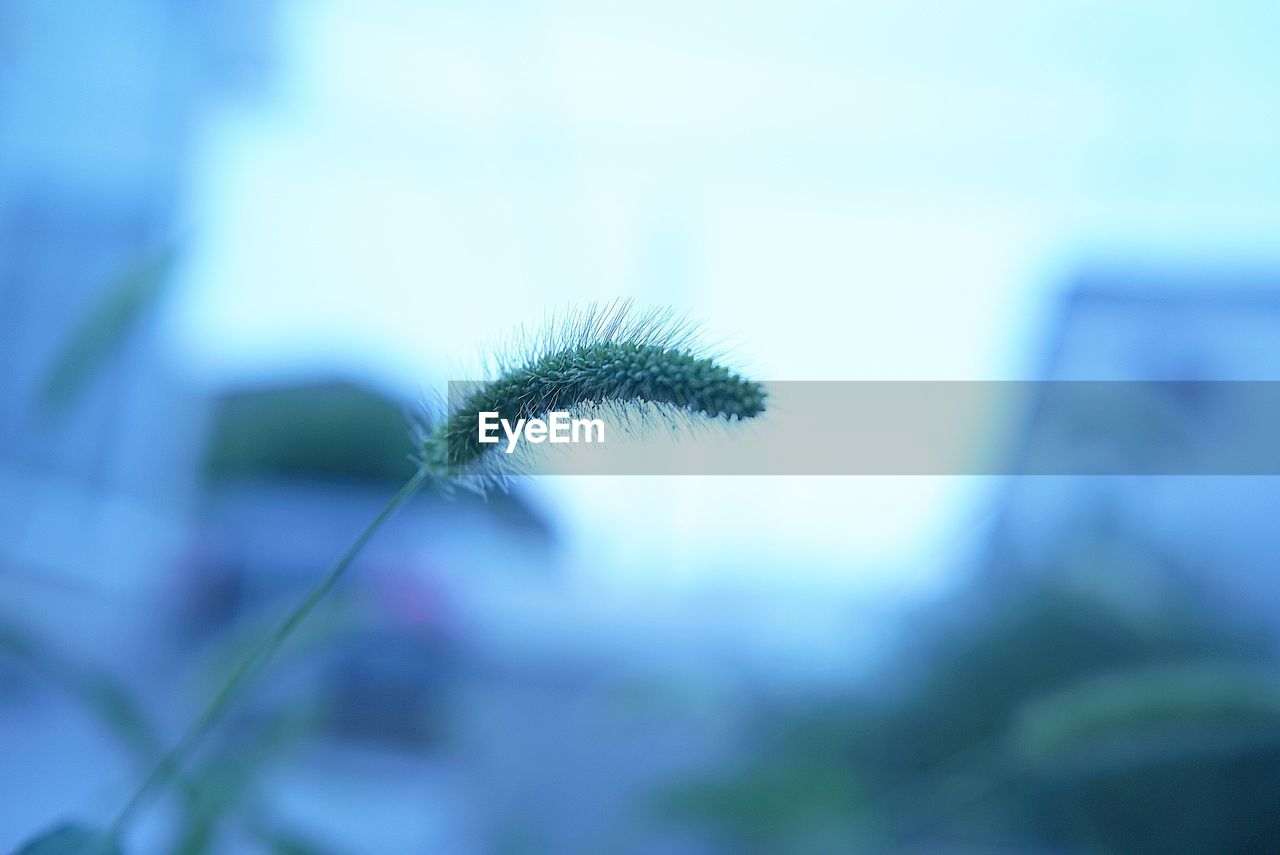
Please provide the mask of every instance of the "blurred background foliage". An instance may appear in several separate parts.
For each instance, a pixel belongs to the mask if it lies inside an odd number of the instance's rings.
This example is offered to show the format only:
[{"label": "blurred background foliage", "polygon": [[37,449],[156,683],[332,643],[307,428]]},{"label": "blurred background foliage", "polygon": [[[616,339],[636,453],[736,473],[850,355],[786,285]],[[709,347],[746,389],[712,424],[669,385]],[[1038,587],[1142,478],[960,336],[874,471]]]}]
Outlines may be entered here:
[{"label": "blurred background foliage", "polygon": [[[1134,614],[1086,591],[1052,582],[1002,599],[995,607],[931,638],[908,656],[915,664],[888,696],[827,698],[761,716],[755,758],[721,779],[674,787],[659,800],[660,816],[713,829],[731,852],[905,851],[930,852],[1263,852],[1280,832],[1280,682],[1269,646],[1186,596],[1174,597],[1183,607]],[[924,628],[938,624],[923,613],[915,621]]]}]

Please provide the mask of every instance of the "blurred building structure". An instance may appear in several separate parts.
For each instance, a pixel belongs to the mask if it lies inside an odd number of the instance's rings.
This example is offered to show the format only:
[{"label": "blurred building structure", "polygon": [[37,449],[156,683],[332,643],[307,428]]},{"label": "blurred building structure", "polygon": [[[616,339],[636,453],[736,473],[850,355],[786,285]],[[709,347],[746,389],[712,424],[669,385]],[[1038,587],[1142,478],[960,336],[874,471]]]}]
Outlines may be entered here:
[{"label": "blurred building structure", "polygon": [[[1000,496],[991,547],[982,564],[992,587],[1009,587],[1047,573],[1080,575],[1076,581],[1098,591],[1106,591],[1137,609],[1159,609],[1160,592],[1173,587],[1280,641],[1280,534],[1270,522],[1280,504],[1280,477],[1262,473],[1199,476],[1141,474],[1148,463],[1196,454],[1217,458],[1250,451],[1216,446],[1249,435],[1235,420],[1275,417],[1240,406],[1246,395],[1229,387],[1231,381],[1280,381],[1280,271],[1119,265],[1087,271],[1066,293],[1053,323],[1038,386],[1009,452],[1015,464],[1048,443],[1119,464],[1132,474],[1008,478]],[[1148,386],[1117,384],[1124,391],[1113,410],[1076,413],[1051,405],[1057,381],[1162,381]]]}]

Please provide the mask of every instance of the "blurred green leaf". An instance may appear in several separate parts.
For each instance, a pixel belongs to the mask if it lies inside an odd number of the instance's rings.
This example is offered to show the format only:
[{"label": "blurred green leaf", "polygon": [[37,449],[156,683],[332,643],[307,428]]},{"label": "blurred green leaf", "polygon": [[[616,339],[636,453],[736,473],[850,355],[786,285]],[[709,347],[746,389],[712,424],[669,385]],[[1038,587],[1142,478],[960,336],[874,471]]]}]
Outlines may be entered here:
[{"label": "blurred green leaf", "polygon": [[60,687],[74,698],[91,714],[137,759],[149,764],[159,753],[162,747],[158,736],[130,693],[110,678],[71,660],[34,637],[28,632],[0,616],[0,652],[12,656]]},{"label": "blurred green leaf", "polygon": [[63,823],[31,840],[16,851],[13,855],[120,855],[121,849],[115,843],[105,841],[102,833],[74,823]]},{"label": "blurred green leaf", "polygon": [[255,836],[266,848],[272,855],[331,855],[331,850],[322,847],[307,837],[297,832],[290,830],[277,829],[263,829],[257,831]]},{"label": "blurred green leaf", "polygon": [[1258,667],[1244,663],[1210,662],[1127,670],[1085,680],[1030,704],[1015,729],[1013,745],[1024,766],[1026,782],[1042,795],[1045,824],[1054,823],[1073,841],[1091,851],[1137,853],[1280,852],[1280,686],[1272,666]]},{"label": "blurred green leaf", "polygon": [[131,330],[135,328],[147,310],[155,304],[169,282],[176,254],[172,247],[166,247],[139,261],[107,289],[98,302],[91,307],[57,356],[40,396],[39,407],[45,415],[58,415],[79,396],[111,354],[115,352]]},{"label": "blurred green leaf", "polygon": [[1029,704],[1020,715],[1014,733],[1015,749],[1027,760],[1037,764],[1068,763],[1075,766],[1112,757],[1129,759],[1152,752],[1184,752],[1237,742],[1255,743],[1261,738],[1280,743],[1280,682],[1271,669],[1228,663],[1195,663],[1131,670],[1089,679]]}]

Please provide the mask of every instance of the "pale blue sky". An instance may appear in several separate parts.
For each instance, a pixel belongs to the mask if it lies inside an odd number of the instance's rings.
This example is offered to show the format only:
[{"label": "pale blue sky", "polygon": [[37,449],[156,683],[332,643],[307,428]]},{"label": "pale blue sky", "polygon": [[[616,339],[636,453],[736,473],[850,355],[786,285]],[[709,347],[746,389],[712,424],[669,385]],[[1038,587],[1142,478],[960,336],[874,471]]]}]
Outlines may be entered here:
[{"label": "pale blue sky", "polygon": [[[264,98],[222,108],[202,153],[192,214],[196,236],[171,328],[185,363],[215,383],[263,373],[333,368],[372,375],[412,391],[466,370],[477,348],[552,307],[623,295],[691,310],[756,373],[769,379],[1014,378],[1030,369],[1053,296],[1077,263],[1098,257],[1156,259],[1268,257],[1280,219],[1280,63],[1273,48],[1280,12],[1272,3],[1067,2],[651,3],[633,7],[598,3],[427,4],[410,0],[326,0],[285,4],[278,78]],[[803,564],[839,584],[896,584],[904,572],[932,579],[981,510],[966,482],[686,482],[675,494],[658,482],[557,484],[550,487],[582,551],[642,577],[661,565],[681,584],[752,561],[751,573]],[[638,515],[670,537],[616,546]]]}]

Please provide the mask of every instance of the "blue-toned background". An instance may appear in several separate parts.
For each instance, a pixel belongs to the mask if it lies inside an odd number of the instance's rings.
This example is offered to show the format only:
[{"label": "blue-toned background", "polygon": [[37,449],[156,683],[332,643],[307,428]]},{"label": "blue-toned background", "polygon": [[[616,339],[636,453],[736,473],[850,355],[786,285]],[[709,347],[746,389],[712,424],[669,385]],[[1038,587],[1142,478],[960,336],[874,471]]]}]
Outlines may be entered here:
[{"label": "blue-toned background", "polygon": [[[0,0],[0,851],[59,821],[108,822],[165,744],[200,710],[231,665],[363,526],[407,474],[405,413],[472,372],[488,349],[550,311],[621,296],[691,312],[747,372],[767,380],[1280,379],[1280,53],[1280,7],[1264,2],[647,3],[430,3],[413,0],[129,0],[103,5]],[[1272,852],[1280,847],[1280,676],[1274,661],[1280,604],[1275,479],[595,478],[527,480],[485,502],[425,495],[372,545],[334,598],[237,707],[190,769],[128,829],[129,853]],[[1212,400],[1172,401],[1181,430],[1212,422]],[[988,440],[1013,445],[1047,426],[1014,417]]]}]

